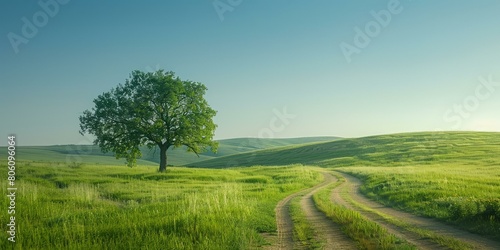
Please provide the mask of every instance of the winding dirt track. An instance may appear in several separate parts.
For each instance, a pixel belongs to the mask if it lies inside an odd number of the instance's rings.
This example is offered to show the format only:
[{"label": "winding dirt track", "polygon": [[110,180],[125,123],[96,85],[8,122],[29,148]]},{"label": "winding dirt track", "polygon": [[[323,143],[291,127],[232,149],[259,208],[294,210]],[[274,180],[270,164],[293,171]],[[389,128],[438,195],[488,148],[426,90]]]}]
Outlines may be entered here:
[{"label": "winding dirt track", "polygon": [[496,242],[485,238],[444,224],[435,220],[421,217],[387,207],[366,198],[360,193],[359,188],[362,183],[360,180],[348,174],[340,173],[347,181],[334,189],[331,198],[333,202],[343,205],[350,209],[358,211],[369,219],[374,221],[386,228],[390,232],[401,238],[405,239],[409,242],[415,245],[420,249],[446,249],[437,244],[414,233],[394,225],[387,222],[380,216],[374,213],[368,212],[354,206],[347,202],[339,195],[344,189],[353,200],[366,206],[380,213],[389,215],[392,217],[420,228],[427,229],[442,235],[459,239],[472,245],[477,249],[500,249],[500,242]]},{"label": "winding dirt track", "polygon": [[[384,206],[365,197],[360,193],[359,188],[362,183],[359,179],[347,174],[339,173],[347,180],[334,189],[331,195],[331,201],[338,204],[360,213],[368,219],[377,223],[399,238],[403,239],[414,245],[419,249],[448,249],[445,247],[441,246],[427,238],[403,228],[390,223],[379,214],[388,215],[393,218],[411,225],[418,228],[429,230],[441,235],[455,238],[471,245],[476,249],[500,249],[500,242],[493,241],[485,238],[444,224],[435,220],[421,217]],[[293,239],[293,233],[294,227],[292,219],[289,212],[290,205],[290,201],[297,196],[303,195],[300,202],[301,208],[317,234],[317,240],[324,242],[323,249],[356,249],[356,243],[341,232],[340,227],[319,210],[315,206],[312,195],[328,184],[338,181],[338,179],[330,174],[322,172],[325,181],[311,188],[290,195],[278,203],[275,210],[278,233],[277,237],[266,237],[274,244],[263,248],[268,249],[303,249],[305,246],[299,246]],[[345,193],[354,201],[375,211],[375,212],[366,211],[352,204],[344,199],[340,193]]]},{"label": "winding dirt track", "polygon": [[298,196],[306,194],[305,196],[301,198],[301,207],[306,215],[306,217],[318,234],[318,239],[325,241],[324,249],[355,249],[355,243],[341,232],[339,226],[335,224],[321,212],[316,208],[312,199],[313,194],[332,182],[336,181],[336,178],[327,173],[322,173],[325,181],[313,187],[293,194],[280,201],[276,207],[276,215],[278,234],[278,247],[272,247],[266,249],[296,249],[301,247],[294,244],[293,235],[293,222],[289,212],[290,200]]},{"label": "winding dirt track", "polygon": [[323,172],[325,182],[317,186],[310,192],[304,196],[302,198],[300,203],[301,207],[305,214],[307,219],[311,224],[314,229],[319,235],[317,235],[319,241],[324,242],[323,249],[356,249],[356,246],[353,240],[352,240],[341,231],[340,226],[336,224],[315,206],[312,196],[323,187],[333,182],[337,181],[337,179],[331,175]]},{"label": "winding dirt track", "polygon": [[297,196],[303,192],[298,192],[300,193],[295,193],[291,195],[280,201],[276,207],[276,216],[278,235],[278,244],[279,244],[277,249],[293,249],[294,244],[293,237],[293,222],[289,212],[289,208],[290,200]]}]

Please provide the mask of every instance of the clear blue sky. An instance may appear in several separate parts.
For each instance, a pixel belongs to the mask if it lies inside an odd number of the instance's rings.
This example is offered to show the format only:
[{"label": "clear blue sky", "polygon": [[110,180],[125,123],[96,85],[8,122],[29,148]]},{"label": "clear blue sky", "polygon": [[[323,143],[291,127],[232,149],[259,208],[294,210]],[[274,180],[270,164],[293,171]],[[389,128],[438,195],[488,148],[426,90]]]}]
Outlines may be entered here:
[{"label": "clear blue sky", "polygon": [[[21,1],[7,0],[0,3],[0,67],[0,136],[0,145],[6,145],[8,133],[16,133],[19,145],[41,145],[89,143],[88,139],[80,136],[78,116],[86,109],[91,109],[95,97],[123,82],[132,70],[153,70],[159,68],[175,71],[181,78],[201,82],[208,87],[207,100],[216,111],[217,139],[240,137],[295,137],[327,135],[349,137],[400,132],[442,130],[477,130],[500,131],[500,1],[492,0],[474,1],[432,0],[370,1],[242,0],[239,5],[231,6],[228,0],[128,1],[70,1],[66,4],[50,5],[47,12],[37,1]],[[341,44],[356,48],[358,53],[344,54]],[[285,110],[289,117],[285,119],[276,114]],[[371,12],[381,13],[377,20]],[[38,32],[29,29],[32,22]],[[50,3],[56,0],[41,0]]]}]

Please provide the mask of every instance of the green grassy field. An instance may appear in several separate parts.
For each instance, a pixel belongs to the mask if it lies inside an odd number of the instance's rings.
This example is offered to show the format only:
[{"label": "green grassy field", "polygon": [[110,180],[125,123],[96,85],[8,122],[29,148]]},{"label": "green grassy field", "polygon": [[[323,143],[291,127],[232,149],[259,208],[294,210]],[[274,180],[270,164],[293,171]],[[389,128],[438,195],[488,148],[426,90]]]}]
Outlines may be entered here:
[{"label": "green grassy field", "polygon": [[[274,214],[274,206],[278,201],[291,193],[311,186],[320,181],[320,175],[311,168],[301,166],[237,168],[223,170],[172,168],[165,174],[157,173],[156,168],[144,166],[132,168],[122,166],[86,165],[76,167],[63,163],[57,164],[18,162],[16,186],[20,188],[17,192],[16,217],[18,232],[16,249],[128,249],[140,249],[146,247],[150,249],[244,249],[266,244],[260,233],[266,232],[273,233],[276,229]],[[10,249],[13,245],[2,236],[0,249]],[[6,193],[7,182],[5,177],[0,179],[1,192]],[[0,207],[8,207],[8,200],[0,199]],[[7,213],[1,213],[1,221],[8,221]],[[0,168],[8,168],[4,164]]]},{"label": "green grassy field", "polygon": [[365,183],[363,190],[367,195],[388,205],[408,211],[448,222],[467,230],[494,238],[500,239],[500,133],[472,132],[422,132],[376,136],[305,145],[297,145],[234,155],[193,163],[195,166],[212,168],[225,166],[229,162],[238,162],[242,165],[258,164],[263,165],[274,165],[298,163],[336,169],[359,176]]},{"label": "green grassy field", "polygon": [[[300,139],[292,143],[307,143],[294,145],[289,141],[260,143],[250,140],[246,144],[240,140],[226,140],[226,156],[204,156],[208,159],[188,164],[203,168],[170,167],[166,174],[158,174],[155,162],[143,161],[141,167],[129,168],[109,156],[89,153],[81,154],[61,146],[19,149],[17,174],[18,198],[16,218],[19,222],[17,249],[92,249],[104,245],[112,249],[119,248],[131,249],[147,246],[152,249],[246,249],[267,244],[261,233],[274,233],[276,229],[274,209],[278,201],[290,194],[320,182],[321,178],[314,166],[350,173],[363,180],[362,191],[368,196],[390,206],[428,217],[432,217],[496,240],[500,239],[500,133],[453,132],[415,133],[387,135],[322,142]],[[329,190],[325,190],[314,195],[316,205],[339,224],[345,224],[345,231],[362,246],[381,249],[411,247],[387,234],[384,230],[367,222],[351,211],[331,203],[327,197]],[[311,238],[311,230],[295,199],[291,207],[296,224],[295,237],[300,241],[315,245]],[[7,194],[7,174],[0,181],[2,192]],[[0,249],[9,249],[10,243],[2,239]],[[0,199],[0,207],[7,207],[8,199]],[[8,221],[7,213],[0,213],[1,221]],[[0,148],[0,157],[5,157],[6,149]],[[79,161],[67,161],[73,157],[81,157]],[[8,168],[4,163],[0,163],[0,168]]]}]

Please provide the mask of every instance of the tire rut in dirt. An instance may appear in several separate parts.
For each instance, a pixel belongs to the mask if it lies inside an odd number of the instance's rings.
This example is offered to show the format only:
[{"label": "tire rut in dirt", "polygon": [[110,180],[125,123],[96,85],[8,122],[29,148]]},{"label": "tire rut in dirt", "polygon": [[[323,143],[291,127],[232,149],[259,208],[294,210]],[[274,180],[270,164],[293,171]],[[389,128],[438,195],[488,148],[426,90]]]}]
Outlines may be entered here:
[{"label": "tire rut in dirt", "polygon": [[[290,205],[290,201],[294,198],[301,195],[305,195],[301,200],[301,209],[303,202],[308,210],[305,211],[308,220],[312,220],[312,226],[316,228],[318,219],[322,221],[321,223],[327,222],[329,221],[334,226],[330,225],[326,228],[321,228],[315,232],[321,234],[330,227],[333,228],[339,228],[334,223],[316,208],[312,199],[312,194],[323,187],[337,180],[331,175],[326,173],[322,173],[324,177],[324,181],[321,183],[311,188],[306,189],[290,195],[285,198],[278,203],[275,209],[276,213],[276,218],[278,233],[277,245],[263,247],[266,249],[287,249],[285,250],[303,248],[294,244],[293,235],[294,225],[289,211]],[[334,230],[325,237],[323,238],[327,241],[337,242],[338,247],[327,248],[327,246],[323,249],[355,249],[355,243],[341,232]],[[313,211],[312,213],[308,213],[308,211]]]},{"label": "tire rut in dirt", "polygon": [[304,196],[302,198],[300,203],[301,207],[305,214],[307,219],[311,224],[317,234],[318,241],[324,242],[323,249],[357,249],[355,242],[342,232],[340,226],[336,224],[323,213],[316,207],[313,200],[312,195],[318,191],[323,187],[337,180],[329,174],[323,173],[325,177],[325,181],[320,185]]},{"label": "tire rut in dirt", "polygon": [[276,213],[279,245],[277,249],[293,249],[294,244],[293,237],[293,222],[289,212],[290,200],[299,195],[297,193],[291,195],[287,197],[279,203],[276,208]]}]

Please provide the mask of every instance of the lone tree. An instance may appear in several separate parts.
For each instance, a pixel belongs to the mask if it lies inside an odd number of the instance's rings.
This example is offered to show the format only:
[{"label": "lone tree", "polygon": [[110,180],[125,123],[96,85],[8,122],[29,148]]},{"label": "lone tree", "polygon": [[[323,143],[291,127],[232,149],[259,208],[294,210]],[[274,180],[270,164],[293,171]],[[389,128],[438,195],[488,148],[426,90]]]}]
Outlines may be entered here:
[{"label": "lone tree", "polygon": [[174,73],[161,70],[154,72],[143,72],[135,70],[131,73],[130,78],[126,80],[124,85],[120,84],[115,88],[98,96],[94,101],[95,106],[91,111],[87,110],[79,117],[80,123],[80,134],[89,133],[95,136],[94,144],[98,145],[103,152],[114,152],[117,159],[126,158],[128,166],[135,166],[137,158],[142,156],[139,147],[144,145],[150,148],[158,146],[160,150],[160,161],[159,172],[165,172],[167,164],[167,150],[171,147],[185,146],[189,152],[193,152],[197,155],[209,147],[215,153],[219,144],[213,140],[214,133],[217,126],[212,120],[216,113],[208,104],[204,97],[207,88],[201,83],[181,80]]}]

